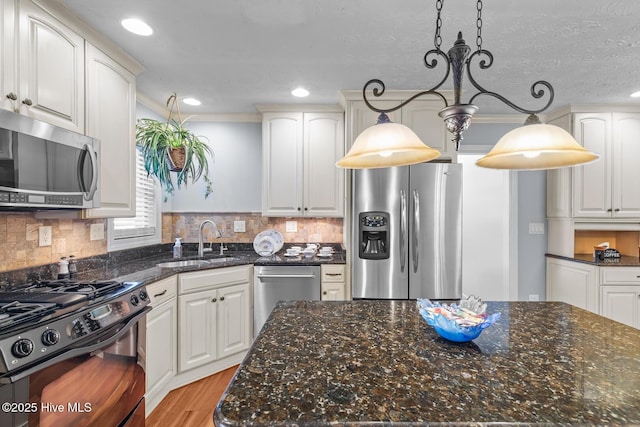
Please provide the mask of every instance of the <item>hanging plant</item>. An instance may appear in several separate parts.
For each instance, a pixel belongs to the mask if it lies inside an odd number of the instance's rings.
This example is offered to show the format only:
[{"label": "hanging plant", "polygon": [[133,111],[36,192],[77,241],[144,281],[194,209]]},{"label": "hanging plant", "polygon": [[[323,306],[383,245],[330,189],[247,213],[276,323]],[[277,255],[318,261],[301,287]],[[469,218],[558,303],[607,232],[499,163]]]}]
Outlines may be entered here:
[{"label": "hanging plant", "polygon": [[[148,174],[155,176],[167,194],[172,194],[176,187],[186,186],[189,179],[193,184],[201,178],[206,182],[205,199],[212,193],[212,183],[209,177],[208,159],[207,155],[213,156],[206,137],[196,135],[183,126],[188,118],[182,121],[176,96],[174,92],[168,99],[166,104],[169,109],[169,115],[166,122],[147,118],[137,119],[136,132],[136,142],[142,153],[145,169]],[[171,172],[177,173],[175,188]]]}]

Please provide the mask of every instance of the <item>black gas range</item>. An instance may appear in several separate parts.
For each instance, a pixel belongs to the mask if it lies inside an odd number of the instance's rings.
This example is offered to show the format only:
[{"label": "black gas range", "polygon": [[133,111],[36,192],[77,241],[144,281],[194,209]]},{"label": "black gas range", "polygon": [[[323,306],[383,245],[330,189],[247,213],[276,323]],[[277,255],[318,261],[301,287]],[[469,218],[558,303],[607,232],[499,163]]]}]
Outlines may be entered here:
[{"label": "black gas range", "polygon": [[149,297],[144,286],[136,282],[51,280],[31,283],[0,292],[0,382],[8,382],[4,378],[15,372],[37,366],[59,354],[89,341],[101,341],[100,336],[143,311],[148,310]]}]

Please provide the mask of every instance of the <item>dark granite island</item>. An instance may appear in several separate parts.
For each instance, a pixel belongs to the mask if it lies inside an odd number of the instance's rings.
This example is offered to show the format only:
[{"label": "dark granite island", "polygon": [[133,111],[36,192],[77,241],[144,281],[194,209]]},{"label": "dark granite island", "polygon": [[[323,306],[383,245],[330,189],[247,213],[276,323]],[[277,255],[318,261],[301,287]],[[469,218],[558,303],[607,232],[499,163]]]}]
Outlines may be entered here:
[{"label": "dark granite island", "polygon": [[640,331],[564,303],[545,303],[511,302],[489,303],[488,312],[502,311],[502,318],[471,343],[456,344],[444,340],[419,316],[415,301],[358,301],[354,302],[281,302],[275,309],[215,410],[214,421],[219,426],[259,425],[342,425],[375,424],[393,425],[428,424],[640,424]]}]

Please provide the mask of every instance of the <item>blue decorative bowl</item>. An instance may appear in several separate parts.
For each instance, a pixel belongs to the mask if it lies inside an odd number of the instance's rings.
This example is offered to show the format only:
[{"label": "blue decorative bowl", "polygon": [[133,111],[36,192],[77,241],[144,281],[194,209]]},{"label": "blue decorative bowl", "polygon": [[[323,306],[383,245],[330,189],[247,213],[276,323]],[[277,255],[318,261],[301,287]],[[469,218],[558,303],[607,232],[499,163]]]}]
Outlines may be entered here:
[{"label": "blue decorative bowl", "polygon": [[[448,318],[441,314],[437,313],[438,309],[445,310],[447,307],[436,302],[432,302],[427,299],[418,299],[417,304],[421,315],[428,324],[433,327],[440,336],[450,341],[457,342],[467,342],[477,338],[483,330],[490,326],[502,316],[500,312],[485,317],[481,322],[474,325],[466,326],[460,325],[456,320]],[[451,304],[451,308],[455,310],[459,307],[455,304]]]}]

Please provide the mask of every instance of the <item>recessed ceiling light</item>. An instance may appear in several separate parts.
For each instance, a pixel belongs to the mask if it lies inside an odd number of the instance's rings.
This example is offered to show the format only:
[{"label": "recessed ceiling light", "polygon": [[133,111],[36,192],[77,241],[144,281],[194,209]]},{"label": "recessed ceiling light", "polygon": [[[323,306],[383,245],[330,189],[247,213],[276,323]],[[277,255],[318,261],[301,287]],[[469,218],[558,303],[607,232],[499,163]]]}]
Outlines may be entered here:
[{"label": "recessed ceiling light", "polygon": [[152,28],[147,24],[141,20],[136,18],[130,18],[128,19],[123,19],[120,24],[126,29],[131,32],[138,35],[145,36],[150,36],[153,32]]},{"label": "recessed ceiling light", "polygon": [[309,95],[309,91],[301,87],[299,87],[291,91],[291,94],[296,97],[305,97]]},{"label": "recessed ceiling light", "polygon": [[183,101],[184,103],[189,105],[196,106],[201,105],[201,102],[198,100],[194,98],[187,98],[183,99]]},{"label": "recessed ceiling light", "polygon": [[636,98],[640,98],[640,91],[638,91],[633,93],[629,96]]}]

